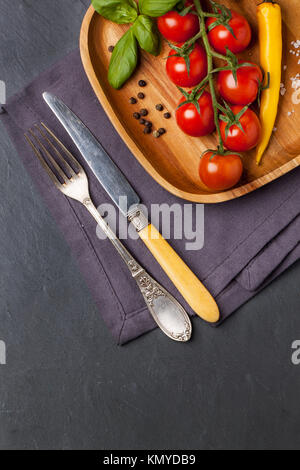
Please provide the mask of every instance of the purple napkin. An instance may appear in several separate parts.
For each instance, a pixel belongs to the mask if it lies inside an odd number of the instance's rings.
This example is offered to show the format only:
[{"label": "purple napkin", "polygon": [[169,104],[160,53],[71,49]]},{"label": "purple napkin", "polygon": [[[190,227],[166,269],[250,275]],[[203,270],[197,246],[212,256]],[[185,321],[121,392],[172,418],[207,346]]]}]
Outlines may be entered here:
[{"label": "purple napkin", "polygon": [[[170,205],[176,203],[182,205],[186,203],[165,191],[150,177],[131,154],[111,124],[93,92],[84,72],[78,51],[74,51],[18,94],[10,99],[1,118],[27,170],[34,180],[70,245],[102,315],[118,344],[123,344],[154,328],[154,323],[136,286],[127,269],[108,240],[98,240],[96,233],[95,222],[80,204],[66,198],[56,190],[29,147],[25,143],[23,134],[32,124],[44,120],[82,163],[81,156],[68,137],[66,133],[42,99],[42,91],[49,91],[60,97],[86,123],[133,185],[145,205],[166,203]],[[300,258],[300,169],[296,169],[285,177],[243,198],[222,204],[205,206],[205,247],[197,251],[186,251],[185,246],[186,240],[169,240],[172,246],[210,290],[216,299],[220,308],[222,321],[285,270]],[[193,313],[140,240],[128,239],[125,244],[143,266],[179,300],[189,313]],[[86,167],[90,181],[92,197],[96,205],[112,202]]]}]

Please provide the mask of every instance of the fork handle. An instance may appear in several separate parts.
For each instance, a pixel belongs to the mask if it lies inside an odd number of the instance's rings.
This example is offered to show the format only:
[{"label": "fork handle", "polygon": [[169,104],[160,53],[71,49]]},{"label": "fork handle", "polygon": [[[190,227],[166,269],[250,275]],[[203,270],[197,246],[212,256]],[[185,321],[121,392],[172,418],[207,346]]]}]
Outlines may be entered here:
[{"label": "fork handle", "polygon": [[84,200],[83,204],[90,213],[113,244],[126,264],[132,276],[135,280],[145,301],[149,311],[155,321],[159,327],[167,336],[176,341],[181,342],[186,342],[191,338],[192,326],[189,317],[183,308],[174,297],[147,273],[132,256],[106,222],[101,216],[90,198]]}]

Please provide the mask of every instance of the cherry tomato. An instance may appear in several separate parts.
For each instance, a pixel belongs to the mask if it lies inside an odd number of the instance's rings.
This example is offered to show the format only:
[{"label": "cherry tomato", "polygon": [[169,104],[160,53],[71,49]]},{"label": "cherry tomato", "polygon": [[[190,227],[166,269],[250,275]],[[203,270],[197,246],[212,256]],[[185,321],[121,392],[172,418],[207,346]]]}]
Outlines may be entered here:
[{"label": "cherry tomato", "polygon": [[196,6],[195,8],[194,0],[186,0],[185,3],[185,8],[189,7],[189,6],[193,7],[191,9],[191,11],[196,11]]},{"label": "cherry tomato", "polygon": [[[259,66],[253,63],[252,66],[245,66],[237,69],[237,83],[235,80],[232,71],[228,70],[222,71],[218,74],[217,87],[220,94],[226,101],[232,104],[245,106],[254,102],[258,94],[260,84],[263,80],[263,75]],[[238,61],[241,63],[244,61]]]},{"label": "cherry tomato", "polygon": [[[208,33],[208,37],[211,45],[216,51],[222,54],[226,55],[226,47],[228,47],[230,51],[236,54],[246,49],[250,43],[252,34],[250,26],[246,18],[241,15],[235,11],[231,10],[232,17],[230,21],[229,20],[229,25],[232,29],[234,33],[235,37],[233,35],[224,25],[219,25],[215,27]],[[217,20],[213,17],[207,19],[206,24],[207,28]]]},{"label": "cherry tomato", "polygon": [[213,156],[213,151],[208,151],[202,156],[199,167],[199,174],[202,181],[209,189],[216,191],[226,190],[236,185],[241,178],[243,170],[243,165],[240,156],[236,154],[224,155],[217,154]]},{"label": "cherry tomato", "polygon": [[[214,117],[214,112],[212,102],[211,94],[205,91],[201,96],[198,101],[200,108],[200,115],[196,107],[193,103],[188,103],[178,108],[176,112],[176,118],[178,126],[187,134],[194,137],[199,137],[207,135],[213,132],[215,128]],[[183,96],[179,103],[180,104],[187,100]]]},{"label": "cherry tomato", "polygon": [[[184,57],[174,56],[178,53],[173,49],[170,51],[166,66],[167,73],[172,82],[181,87],[193,87],[197,85],[206,77],[207,73],[207,58],[206,53],[203,47],[196,42],[193,51],[189,55],[190,67],[189,74],[187,67]],[[180,47],[184,44],[180,44],[178,46]]]},{"label": "cherry tomato", "polygon": [[[257,146],[259,142],[261,134],[261,125],[259,119],[256,114],[252,110],[248,109],[240,118],[240,122],[243,128],[243,131],[236,125],[231,126],[226,140],[226,135],[225,131],[227,123],[220,121],[220,125],[223,142],[228,149],[234,151],[241,152],[250,150]],[[243,108],[242,106],[232,106],[231,109],[236,116]]]},{"label": "cherry tomato", "polygon": [[[181,16],[178,12],[174,11],[170,11],[162,16],[158,18],[158,22],[157,22],[159,30],[161,33],[167,40],[179,43],[184,43],[196,35],[199,31],[199,20],[197,16],[191,13],[187,13],[185,16]],[[191,5],[194,2],[188,1],[184,4],[187,6]]]}]

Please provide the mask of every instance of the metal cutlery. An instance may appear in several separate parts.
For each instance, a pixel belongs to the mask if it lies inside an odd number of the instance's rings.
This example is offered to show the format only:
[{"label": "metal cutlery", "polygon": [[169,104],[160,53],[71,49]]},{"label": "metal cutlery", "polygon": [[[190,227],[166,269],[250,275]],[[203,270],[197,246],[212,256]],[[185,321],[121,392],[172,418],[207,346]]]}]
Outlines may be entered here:
[{"label": "metal cutlery", "polygon": [[143,296],[149,310],[156,323],[167,336],[176,341],[187,342],[191,337],[192,327],[189,317],[183,308],[174,297],[170,294],[144,270],[123,245],[112,230],[101,216],[91,200],[87,175],[81,165],[49,128],[42,122],[41,127],[36,125],[34,129],[29,130],[25,137],[42,165],[57,188],[66,196],[76,200],[84,205],[110,240],[126,264],[132,276],[135,280]]},{"label": "metal cutlery", "polygon": [[[150,224],[147,218],[141,210],[139,197],[123,174],[111,159],[102,146],[78,117],[57,97],[45,91],[42,96],[66,130],[100,183],[120,210],[135,227],[141,239],[161,266],[181,294],[197,315],[209,322],[214,323],[218,321],[220,317],[219,309],[214,299],[205,287],[190,269],[165,240],[154,226]],[[128,202],[124,205],[119,202],[124,200]]]}]

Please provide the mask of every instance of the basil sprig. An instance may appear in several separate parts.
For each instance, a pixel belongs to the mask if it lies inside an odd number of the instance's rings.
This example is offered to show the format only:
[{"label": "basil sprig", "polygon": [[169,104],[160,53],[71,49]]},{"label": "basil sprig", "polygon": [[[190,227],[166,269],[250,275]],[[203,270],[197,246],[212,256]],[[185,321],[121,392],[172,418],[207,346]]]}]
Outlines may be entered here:
[{"label": "basil sprig", "polygon": [[159,55],[161,48],[160,36],[157,29],[155,21],[150,17],[157,17],[162,15],[173,9],[179,0],[139,0],[139,4],[134,0],[91,0],[94,9],[101,15],[107,19],[119,24],[124,24],[133,23],[130,28],[117,43],[112,54],[109,67],[108,78],[109,82],[114,88],[119,89],[128,79],[133,74],[138,62],[138,45],[147,52],[155,56]]},{"label": "basil sprig", "polygon": [[130,28],[122,37],[118,42],[113,51],[109,67],[108,78],[109,82],[114,88],[119,89],[128,79],[131,76],[137,65],[138,57],[138,52],[137,41],[132,28]]},{"label": "basil sprig", "polygon": [[138,15],[136,2],[133,0],[92,0],[92,4],[95,10],[101,15],[107,19],[119,24],[124,24],[131,23],[135,21]]},{"label": "basil sprig", "polygon": [[136,38],[138,41],[141,48],[147,52],[155,56],[159,55],[161,48],[161,43],[160,39],[155,22],[147,16],[143,15],[139,15],[133,26],[133,30]]},{"label": "basil sprig", "polygon": [[179,1],[180,0],[139,0],[139,8],[141,13],[152,17],[158,17],[163,15],[174,8]]}]

